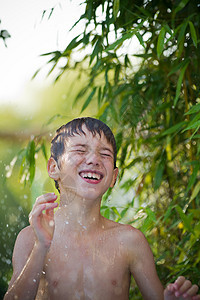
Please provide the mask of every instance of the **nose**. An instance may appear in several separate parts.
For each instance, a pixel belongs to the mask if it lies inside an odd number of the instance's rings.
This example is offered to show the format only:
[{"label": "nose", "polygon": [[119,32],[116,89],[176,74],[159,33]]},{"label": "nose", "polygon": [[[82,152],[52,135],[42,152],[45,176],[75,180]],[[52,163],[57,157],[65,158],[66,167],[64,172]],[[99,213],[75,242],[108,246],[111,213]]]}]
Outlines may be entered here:
[{"label": "nose", "polygon": [[92,164],[98,166],[96,165],[100,165],[100,155],[96,152],[91,152],[93,151],[89,152],[86,158],[86,162],[89,166],[90,165]]}]

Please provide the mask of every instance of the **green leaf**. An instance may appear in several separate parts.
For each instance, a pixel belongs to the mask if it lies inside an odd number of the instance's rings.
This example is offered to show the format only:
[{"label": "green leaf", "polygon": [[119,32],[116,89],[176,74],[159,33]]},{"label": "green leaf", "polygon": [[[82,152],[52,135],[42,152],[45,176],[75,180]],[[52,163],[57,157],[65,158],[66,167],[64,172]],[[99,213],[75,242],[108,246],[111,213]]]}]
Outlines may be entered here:
[{"label": "green leaf", "polygon": [[121,217],[121,216],[116,207],[111,207],[112,211],[118,216]]},{"label": "green leaf", "polygon": [[110,218],[110,209],[108,208],[104,210],[103,216],[108,219]]},{"label": "green leaf", "polygon": [[105,49],[105,51],[109,51],[115,49],[118,45],[122,44],[125,40],[132,38],[132,37],[134,33],[135,32],[129,32],[123,35],[122,36],[122,37],[112,44]]},{"label": "green leaf", "polygon": [[104,112],[109,105],[109,102],[108,101],[104,103],[100,108],[96,116],[96,118],[99,118]]},{"label": "green leaf", "polygon": [[156,217],[155,213],[148,207],[147,208],[146,206],[145,211],[152,222],[153,221],[155,224],[157,220]]},{"label": "green leaf", "polygon": [[190,20],[189,23],[191,35],[193,42],[194,45],[197,49],[197,37],[195,28],[192,22]]},{"label": "green leaf", "polygon": [[46,149],[46,147],[44,143],[42,143],[41,147],[43,155],[46,160],[48,160]]},{"label": "green leaf", "polygon": [[195,198],[198,194],[200,190],[200,182],[197,182],[197,184],[195,186],[190,199],[190,202],[195,199]]},{"label": "green leaf", "polygon": [[161,132],[161,136],[169,135],[173,133],[178,133],[184,126],[184,125],[188,122],[184,121],[182,122],[181,122],[169,128],[165,131],[162,133]]},{"label": "green leaf", "polygon": [[188,130],[195,129],[199,130],[196,128],[200,127],[200,120],[198,120],[198,121],[192,124],[187,126],[182,132],[184,132]]},{"label": "green leaf", "polygon": [[29,164],[29,171],[30,175],[29,179],[31,184],[32,184],[35,174],[35,143],[33,139],[29,144],[27,148],[27,151],[26,158]]},{"label": "green leaf", "polygon": [[184,67],[183,67],[181,71],[178,79],[176,91],[176,95],[174,101],[174,106],[176,106],[181,90],[181,86],[183,81],[184,75],[189,63],[190,62],[187,62]]},{"label": "green leaf", "polygon": [[120,6],[120,0],[114,0],[113,13],[114,19],[116,20],[119,10]]},{"label": "green leaf", "polygon": [[130,208],[128,207],[124,209],[123,210],[121,213],[121,218],[123,218],[128,210]]},{"label": "green leaf", "polygon": [[187,217],[187,215],[183,212],[182,208],[178,205],[176,205],[176,210],[178,213],[180,217],[182,222],[183,222],[185,228],[190,232],[192,232],[192,229],[189,217]]},{"label": "green leaf", "polygon": [[103,49],[102,44],[102,38],[99,38],[96,43],[93,51],[90,57],[90,65],[99,52],[101,53]]},{"label": "green leaf", "polygon": [[141,45],[145,48],[145,47],[142,35],[138,32],[140,31],[136,31],[135,34],[139,41]]},{"label": "green leaf", "polygon": [[47,126],[54,122],[56,119],[61,118],[63,117],[59,114],[57,114],[53,116],[42,126]]},{"label": "green leaf", "polygon": [[185,39],[185,33],[188,23],[188,21],[184,22],[182,25],[181,23],[180,30],[177,42],[178,46],[180,43],[183,43]]},{"label": "green leaf", "polygon": [[85,110],[90,103],[96,91],[97,87],[95,87],[90,94],[83,105],[81,111],[81,113]]},{"label": "green leaf", "polygon": [[145,17],[150,18],[152,17],[151,13],[147,10],[147,6],[146,8],[144,8],[141,6],[139,6],[134,3],[134,5]]},{"label": "green leaf", "polygon": [[115,137],[117,149],[117,153],[118,152],[121,146],[123,138],[123,134],[124,133],[120,132],[116,134]]},{"label": "green leaf", "polygon": [[161,29],[158,37],[157,48],[157,55],[159,59],[161,54],[162,54],[164,47],[164,43],[166,30],[165,27],[161,27],[163,28]]},{"label": "green leaf", "polygon": [[185,65],[185,64],[190,60],[186,58],[185,60],[184,60],[180,63],[174,66],[170,72],[169,72],[167,76],[171,76],[174,72],[175,73],[184,67]]},{"label": "green leaf", "polygon": [[80,34],[77,36],[71,41],[63,52],[62,56],[66,56],[69,52],[70,51],[78,46],[82,41],[82,40],[81,38],[78,42],[77,40],[80,36]]},{"label": "green leaf", "polygon": [[186,115],[195,113],[200,112],[200,103],[197,104],[192,106],[189,111],[184,114]]},{"label": "green leaf", "polygon": [[178,5],[175,9],[174,12],[175,14],[184,8],[186,5],[190,0],[181,0]]},{"label": "green leaf", "polygon": [[155,191],[159,188],[161,184],[164,171],[165,165],[165,164],[163,160],[161,160],[156,169],[154,181],[154,189]]},{"label": "green leaf", "polygon": [[183,130],[184,133],[184,131],[192,128],[196,128],[192,125],[196,124],[194,125],[196,126],[199,124],[197,123],[200,119],[200,112],[199,112],[191,119],[192,120],[187,123],[187,127]]},{"label": "green leaf", "polygon": [[198,161],[194,167],[193,172],[189,179],[188,185],[186,190],[186,194],[187,194],[195,182],[197,178],[197,175],[200,167],[200,163],[199,165]]}]

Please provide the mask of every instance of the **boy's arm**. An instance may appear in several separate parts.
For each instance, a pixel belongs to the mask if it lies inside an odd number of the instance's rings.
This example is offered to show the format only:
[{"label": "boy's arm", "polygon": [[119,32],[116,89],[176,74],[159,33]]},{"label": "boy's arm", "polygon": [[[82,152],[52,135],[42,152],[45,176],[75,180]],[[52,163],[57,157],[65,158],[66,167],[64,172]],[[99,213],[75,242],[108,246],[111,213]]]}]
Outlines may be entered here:
[{"label": "boy's arm", "polygon": [[56,196],[52,194],[46,194],[38,198],[30,214],[29,220],[31,225],[20,232],[16,241],[13,254],[13,275],[10,282],[8,290],[3,300],[16,299],[35,299],[43,269],[44,261],[52,240],[54,229],[54,222],[53,209],[58,205],[54,201],[56,200]]},{"label": "boy's arm", "polygon": [[132,229],[133,233],[130,241],[132,244],[132,253],[131,268],[131,272],[145,300],[163,300],[184,300],[182,299],[191,300],[200,300],[200,295],[197,295],[198,289],[198,285],[192,285],[191,281],[185,279],[185,277],[181,276],[172,284],[168,285],[164,291],[156,271],[153,255],[148,243],[146,239],[142,233],[138,230]]},{"label": "boy's arm", "polygon": [[129,246],[130,248],[129,255],[131,255],[130,260],[130,270],[142,294],[144,300],[164,300],[164,290],[162,285],[159,279],[156,271],[155,264],[152,252],[148,243],[142,232],[136,229],[132,228],[130,231]]}]

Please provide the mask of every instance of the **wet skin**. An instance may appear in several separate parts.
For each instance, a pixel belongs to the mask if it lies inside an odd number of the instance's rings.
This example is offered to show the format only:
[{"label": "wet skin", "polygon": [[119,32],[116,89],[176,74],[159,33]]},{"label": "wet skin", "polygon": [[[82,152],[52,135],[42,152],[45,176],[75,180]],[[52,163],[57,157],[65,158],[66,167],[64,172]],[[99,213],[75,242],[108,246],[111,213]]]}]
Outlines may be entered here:
[{"label": "wet skin", "polygon": [[[86,233],[84,228],[80,228],[80,232],[71,232],[69,224],[56,228],[50,250],[45,260],[43,280],[38,295],[42,294],[41,292],[45,290],[46,297],[39,297],[36,299],[124,299],[128,299],[130,278],[129,251],[125,244],[127,226],[119,226],[114,223],[103,220],[103,227],[89,234]],[[62,235],[62,241],[60,238],[60,231]]]},{"label": "wet skin", "polygon": [[[58,181],[60,190],[60,205],[54,215],[54,209],[59,205],[55,202],[57,197],[53,192],[37,198],[29,217],[30,226],[21,231],[16,242],[13,255],[13,274],[5,300],[11,299],[64,300],[69,299],[94,300],[129,300],[130,275],[133,275],[144,299],[153,300],[164,300],[163,288],[157,275],[151,250],[143,234],[132,226],[119,224],[103,218],[100,214],[100,205],[102,196],[108,188],[114,186],[118,170],[113,168],[113,149],[104,136],[94,136],[84,128],[86,135],[76,135],[66,140],[66,150],[57,164],[52,158],[48,163],[48,173],[51,178]],[[174,300],[174,294],[180,287],[182,293],[187,292],[194,296],[197,292],[197,287],[188,285],[186,279],[180,279],[165,292],[165,299]]]}]

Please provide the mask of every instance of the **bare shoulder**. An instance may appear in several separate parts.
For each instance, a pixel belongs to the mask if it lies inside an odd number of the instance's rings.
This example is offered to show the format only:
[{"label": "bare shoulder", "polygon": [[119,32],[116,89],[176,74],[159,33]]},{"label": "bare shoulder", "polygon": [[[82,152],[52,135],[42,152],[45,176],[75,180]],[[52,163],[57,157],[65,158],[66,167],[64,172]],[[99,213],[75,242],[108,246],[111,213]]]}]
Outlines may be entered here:
[{"label": "bare shoulder", "polygon": [[26,227],[20,231],[18,235],[15,243],[14,252],[13,254],[15,254],[15,252],[19,250],[23,250],[23,252],[28,250],[32,249],[35,242],[35,235],[33,230],[31,226],[28,226]]},{"label": "bare shoulder", "polygon": [[[34,246],[35,240],[35,235],[33,230],[31,226],[28,226],[21,230],[18,235],[16,240],[13,252],[12,262],[13,264],[13,277],[17,276],[21,271],[25,264]],[[13,279],[12,277],[12,279],[11,282]]]},{"label": "bare shoulder", "polygon": [[107,225],[111,230],[115,232],[116,237],[125,245],[128,247],[132,247],[130,248],[133,249],[140,246],[144,246],[147,245],[148,247],[148,243],[143,233],[139,230],[130,225],[117,223],[112,221],[108,220]]}]

